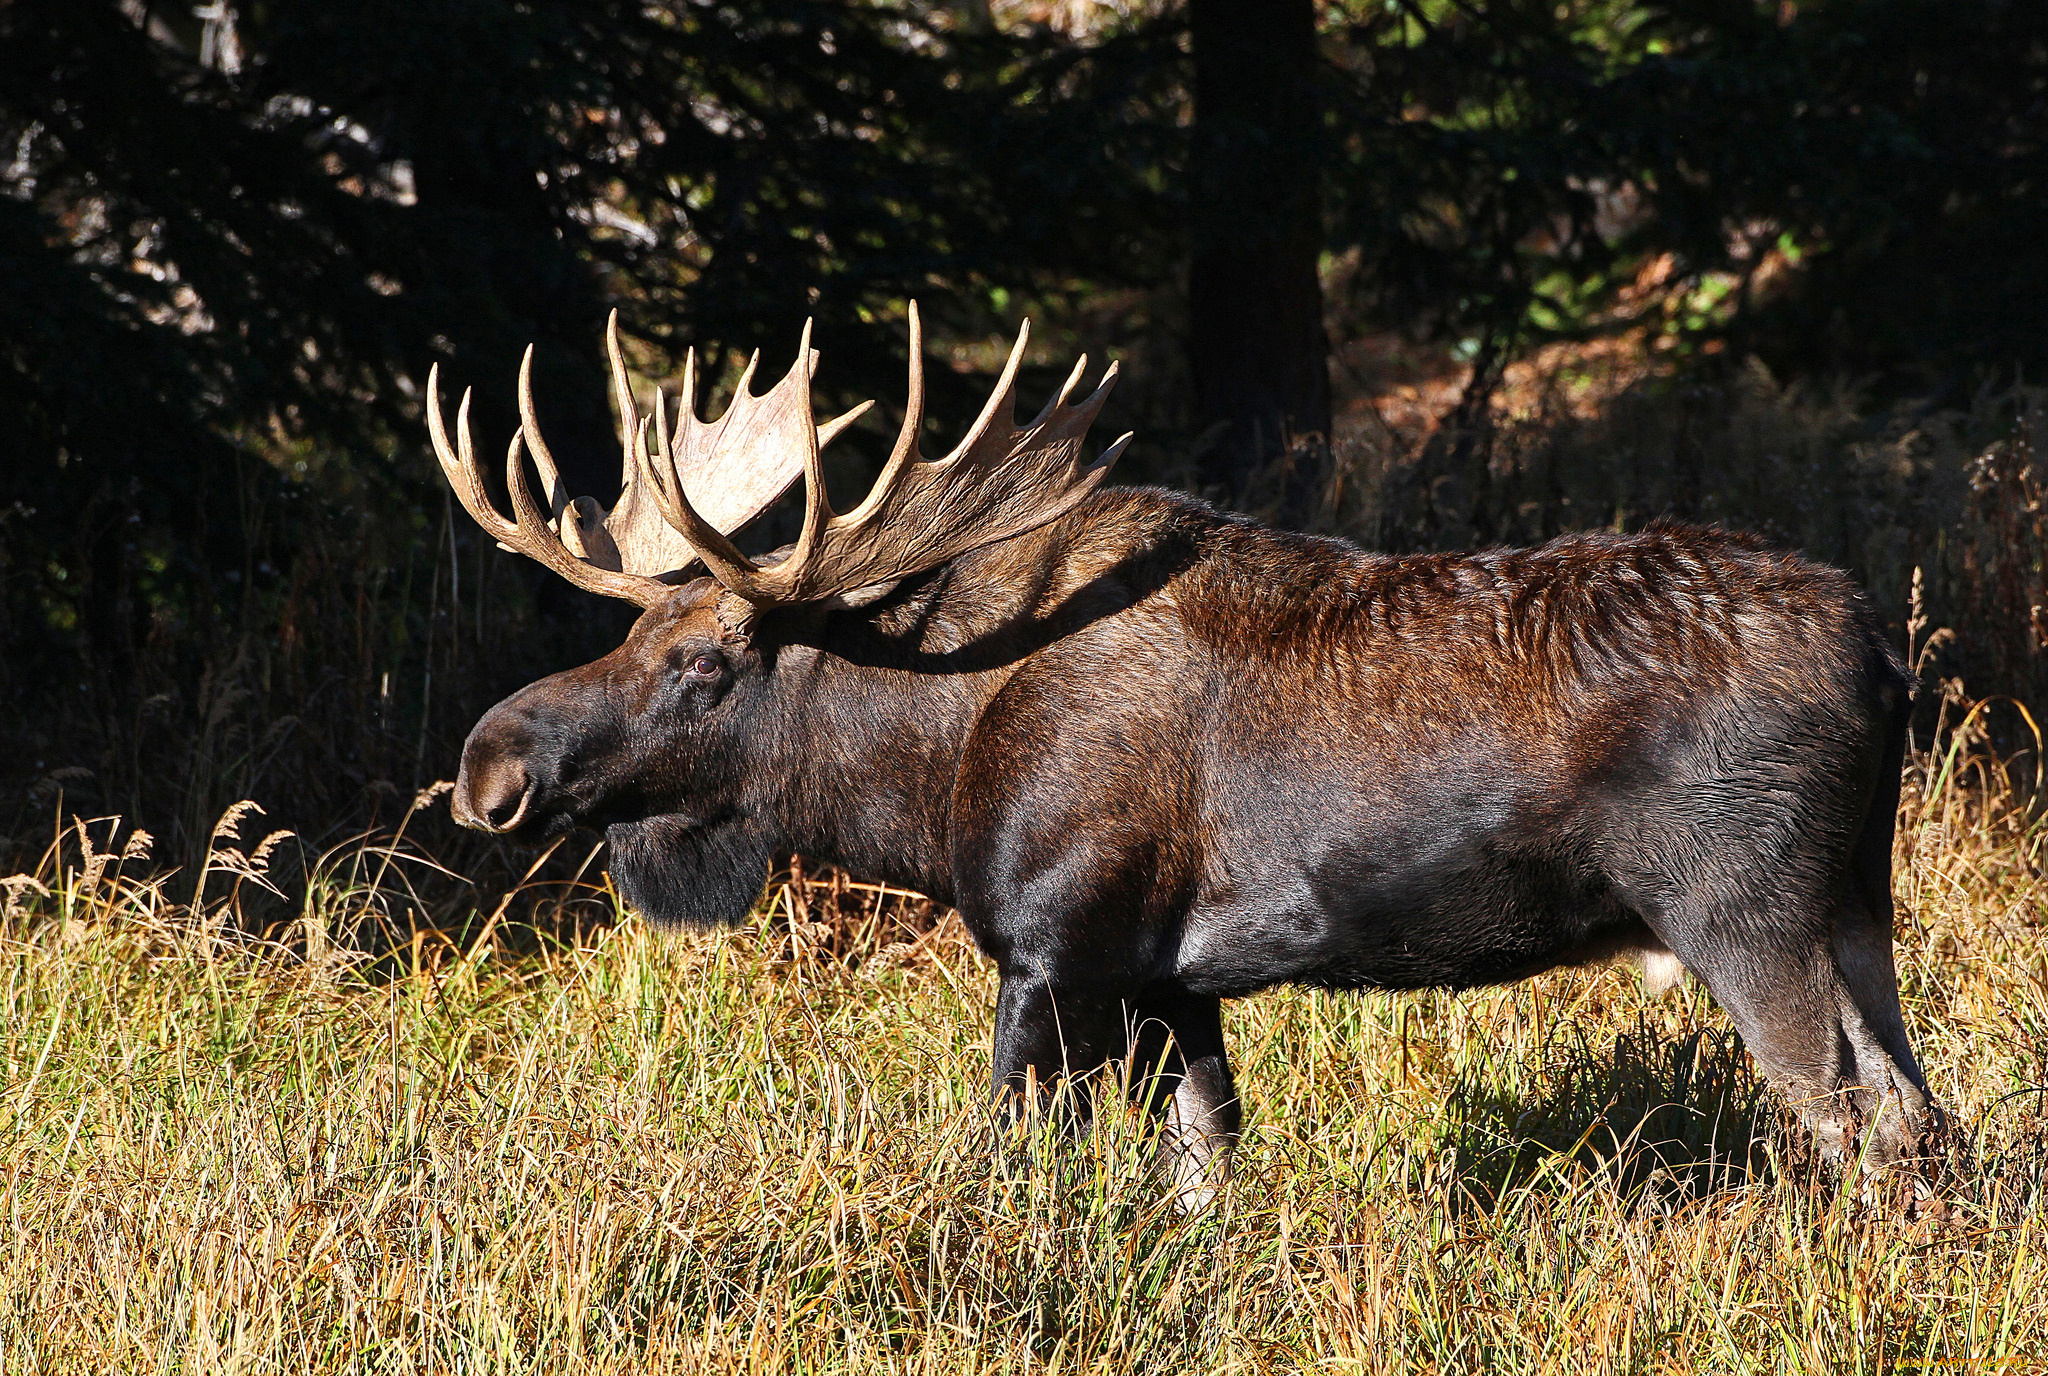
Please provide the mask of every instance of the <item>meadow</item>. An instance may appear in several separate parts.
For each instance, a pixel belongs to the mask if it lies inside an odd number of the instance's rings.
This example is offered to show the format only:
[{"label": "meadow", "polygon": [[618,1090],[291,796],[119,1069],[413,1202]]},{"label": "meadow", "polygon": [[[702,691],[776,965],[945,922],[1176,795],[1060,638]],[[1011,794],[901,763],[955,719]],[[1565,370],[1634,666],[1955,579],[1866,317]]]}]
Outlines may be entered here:
[{"label": "meadow", "polygon": [[2038,785],[1999,766],[1985,727],[2011,704],[1952,705],[1935,747],[1911,761],[1898,845],[1899,957],[1909,1021],[1934,1087],[1963,1129],[1929,1196],[1854,1171],[1841,1183],[1816,1173],[1719,1012],[1696,983],[1651,999],[1629,967],[1561,971],[1517,987],[1400,996],[1274,991],[1228,1011],[1249,1119],[1237,1179],[1211,1211],[1184,1217],[1151,1169],[1153,1144],[1133,1114],[1109,1110],[1081,1144],[998,1144],[983,1105],[994,979],[952,916],[917,897],[795,868],[777,875],[748,925],[730,933],[666,934],[613,911],[599,869],[542,893],[509,888],[452,928],[392,920],[412,875],[434,863],[397,832],[329,852],[304,887],[297,916],[254,937],[244,920],[279,851],[248,808],[224,817],[203,875],[151,869],[148,839],[109,821],[67,824],[35,873],[9,879],[0,955],[4,1244],[0,1244],[0,1369],[7,1372],[1336,1371],[2008,1371],[2048,1366],[2048,971],[2042,829],[2018,801]]},{"label": "meadow", "polygon": [[[2048,958],[2042,731],[2016,700],[2048,709],[2048,391],[2048,176],[2048,5],[2030,4],[1520,5],[1021,0],[709,5],[681,0],[444,0],[423,25],[366,5],[0,1],[0,385],[10,422],[0,540],[0,1373],[2048,1371]],[[1702,988],[1648,995],[1631,968],[1568,969],[1510,988],[1395,996],[1272,991],[1226,1013],[1248,1119],[1237,1181],[1200,1215],[1177,1210],[1143,1121],[1108,1110],[1086,1141],[1004,1138],[985,1110],[994,974],[943,908],[784,856],[740,930],[663,934],[622,909],[589,837],[535,856],[458,831],[441,786],[478,714],[520,684],[612,649],[627,623],[470,523],[428,456],[419,402],[430,364],[477,392],[481,430],[506,435],[522,346],[572,479],[603,496],[613,471],[599,326],[618,307],[639,384],[675,383],[691,347],[719,411],[751,349],[777,364],[815,315],[821,407],[902,396],[909,299],[931,309],[931,421],[958,435],[1026,313],[1039,323],[1022,390],[1036,401],[1083,350],[1123,369],[1097,436],[1139,433],[1116,478],[1189,490],[1264,519],[1399,556],[1682,520],[1725,523],[1852,572],[1927,681],[1898,829],[1899,962],[1914,1043],[1958,1130],[1922,1180],[1821,1169]],[[889,446],[880,416],[833,447],[831,485],[863,491]],[[788,506],[746,531],[750,552],[797,536]]]}]

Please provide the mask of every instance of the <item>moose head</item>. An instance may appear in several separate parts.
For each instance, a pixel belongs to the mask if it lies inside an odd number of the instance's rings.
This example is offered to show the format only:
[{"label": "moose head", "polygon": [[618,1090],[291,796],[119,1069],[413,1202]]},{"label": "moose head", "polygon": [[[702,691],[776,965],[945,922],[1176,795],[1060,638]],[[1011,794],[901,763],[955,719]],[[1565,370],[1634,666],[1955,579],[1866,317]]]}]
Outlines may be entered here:
[{"label": "moose head", "polygon": [[[807,326],[789,374],[762,396],[751,393],[757,353],[717,422],[697,417],[694,349],[687,355],[675,411],[658,391],[643,417],[629,382],[613,313],[606,339],[620,421],[623,491],[610,512],[588,497],[569,497],[537,421],[527,354],[518,385],[520,427],[509,442],[505,470],[513,516],[507,521],[488,496],[471,437],[465,391],[450,444],[435,369],[429,376],[429,430],[444,472],[466,509],[504,548],[530,556],[580,587],[645,608],[624,644],[596,662],[543,679],[510,696],[480,720],[466,742],[452,807],[463,825],[525,839],[542,839],[581,825],[606,829],[613,873],[629,902],[654,919],[737,920],[760,889],[766,855],[786,842],[760,768],[800,708],[780,681],[816,673],[817,656],[800,642],[824,612],[870,606],[916,575],[1052,522],[1096,489],[1128,437],[1084,463],[1081,442],[1116,380],[1113,364],[1085,400],[1069,402],[1086,369],[1085,356],[1041,413],[1021,428],[1014,421],[1016,379],[1030,336],[1026,321],[990,399],[956,449],[927,461],[918,448],[925,417],[921,324],[911,305],[908,401],[896,442],[868,496],[851,512],[835,515],[827,498],[819,452],[873,403],[817,426],[809,393],[818,358]],[[730,539],[801,477],[806,485],[803,524],[794,545],[754,560]],[[536,504],[523,468],[529,451],[545,485],[548,511]]]}]

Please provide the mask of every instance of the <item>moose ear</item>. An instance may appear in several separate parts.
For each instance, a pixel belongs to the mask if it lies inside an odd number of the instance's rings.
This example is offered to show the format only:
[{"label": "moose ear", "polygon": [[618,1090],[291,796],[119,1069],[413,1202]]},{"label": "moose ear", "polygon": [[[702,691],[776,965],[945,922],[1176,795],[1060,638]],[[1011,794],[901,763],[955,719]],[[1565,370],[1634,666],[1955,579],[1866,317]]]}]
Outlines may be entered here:
[{"label": "moose ear", "polygon": [[879,601],[894,591],[902,583],[900,579],[878,583],[832,597],[820,605],[833,609],[858,609]]}]

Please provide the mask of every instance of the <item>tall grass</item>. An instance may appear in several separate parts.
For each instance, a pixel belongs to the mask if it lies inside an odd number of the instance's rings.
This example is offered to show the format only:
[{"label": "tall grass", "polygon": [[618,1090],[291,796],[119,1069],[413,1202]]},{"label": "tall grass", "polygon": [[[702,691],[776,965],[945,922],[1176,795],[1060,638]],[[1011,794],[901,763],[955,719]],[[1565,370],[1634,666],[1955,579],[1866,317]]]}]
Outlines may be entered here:
[{"label": "tall grass", "polygon": [[1035,1172],[1008,1166],[982,1110],[994,982],[952,916],[909,894],[797,869],[778,875],[750,925],[734,934],[663,936],[616,912],[599,870],[542,891],[539,923],[499,892],[429,922],[405,884],[428,859],[402,834],[367,838],[326,857],[294,908],[253,936],[278,844],[251,813],[217,827],[206,875],[150,869],[147,838],[109,823],[67,826],[34,872],[6,881],[1,980],[0,1370],[8,1372],[1297,1370],[1602,1371],[2018,1370],[2048,1365],[2048,995],[2043,831],[1992,754],[1980,728],[2001,706],[1957,702],[1909,774],[1898,845],[1899,951],[1908,1019],[1935,1088],[1967,1135],[1932,1207],[1799,1170],[1745,1055],[1699,987],[1651,1000],[1624,968],[1563,971],[1511,988],[1398,997],[1279,991],[1234,1005],[1228,1022],[1249,1113],[1239,1178],[1208,1214],[1179,1215],[1139,1122],[1111,1111],[1088,1141],[1041,1151]]}]

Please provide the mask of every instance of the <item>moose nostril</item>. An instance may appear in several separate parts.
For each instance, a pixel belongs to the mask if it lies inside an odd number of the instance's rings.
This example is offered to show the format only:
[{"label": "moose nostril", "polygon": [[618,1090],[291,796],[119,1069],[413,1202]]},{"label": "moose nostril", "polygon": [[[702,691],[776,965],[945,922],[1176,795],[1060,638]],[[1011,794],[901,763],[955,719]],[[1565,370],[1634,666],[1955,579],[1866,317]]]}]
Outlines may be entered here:
[{"label": "moose nostril", "polygon": [[527,809],[533,790],[533,783],[523,768],[513,761],[498,761],[495,765],[464,771],[465,777],[459,782],[456,799],[458,815],[466,811],[471,819],[467,824],[493,831],[507,831],[518,825]]},{"label": "moose nostril", "polygon": [[518,792],[502,798],[486,806],[483,814],[486,820],[493,828],[501,830],[509,828],[525,809],[530,785],[520,787]]}]

